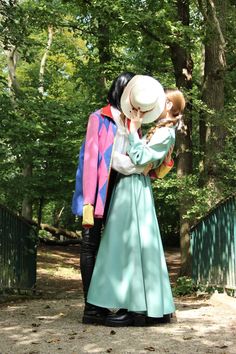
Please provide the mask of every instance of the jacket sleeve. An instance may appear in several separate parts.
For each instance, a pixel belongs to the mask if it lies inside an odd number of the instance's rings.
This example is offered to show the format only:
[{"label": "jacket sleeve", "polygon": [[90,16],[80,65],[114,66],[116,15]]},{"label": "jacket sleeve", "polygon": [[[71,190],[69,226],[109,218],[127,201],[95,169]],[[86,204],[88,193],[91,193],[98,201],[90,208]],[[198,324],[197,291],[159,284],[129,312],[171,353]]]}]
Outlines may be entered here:
[{"label": "jacket sleeve", "polygon": [[86,135],[85,146],[84,156],[83,179],[83,189],[84,205],[89,204],[94,205],[95,201],[96,191],[97,187],[98,167],[97,169],[98,161],[98,145],[99,123],[99,118],[95,114],[91,114],[88,122]]},{"label": "jacket sleeve", "polygon": [[140,139],[137,132],[129,134],[129,142],[128,153],[130,157],[134,164],[141,165],[149,163],[155,163],[155,165],[159,165],[163,160],[169,149],[172,144],[174,144],[174,136],[169,128],[165,127],[159,129],[154,135],[152,139],[150,144],[146,144],[143,140]]}]

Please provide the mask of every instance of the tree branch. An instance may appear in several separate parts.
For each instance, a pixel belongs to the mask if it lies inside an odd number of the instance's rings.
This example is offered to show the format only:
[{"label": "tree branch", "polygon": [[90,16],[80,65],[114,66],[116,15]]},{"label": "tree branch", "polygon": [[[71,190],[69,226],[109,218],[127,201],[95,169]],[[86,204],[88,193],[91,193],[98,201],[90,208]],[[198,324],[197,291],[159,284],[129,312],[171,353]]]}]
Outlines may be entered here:
[{"label": "tree branch", "polygon": [[39,224],[34,220],[30,220],[26,218],[22,217],[21,218],[26,222],[29,224],[34,226],[39,227],[40,230],[44,230],[49,232],[50,233],[55,236],[59,236],[62,235],[70,239],[77,239],[81,238],[81,232],[76,232],[61,228],[57,228],[48,224],[41,223]]},{"label": "tree branch", "polygon": [[213,1],[212,0],[208,0],[211,7],[214,21],[220,37],[221,43],[223,47],[223,49],[226,45],[226,44],[223,34],[221,30],[221,27],[218,19],[216,13],[215,5]]},{"label": "tree branch", "polygon": [[202,0],[198,0],[198,2],[199,8],[203,16],[205,21],[209,21],[208,17],[207,12],[204,7],[203,2]]},{"label": "tree branch", "polygon": [[38,89],[39,93],[43,95],[44,93],[44,78],[46,62],[47,56],[52,44],[53,34],[53,27],[49,25],[48,28],[48,40],[47,44],[46,49],[42,58],[41,61],[39,73],[39,87]]}]

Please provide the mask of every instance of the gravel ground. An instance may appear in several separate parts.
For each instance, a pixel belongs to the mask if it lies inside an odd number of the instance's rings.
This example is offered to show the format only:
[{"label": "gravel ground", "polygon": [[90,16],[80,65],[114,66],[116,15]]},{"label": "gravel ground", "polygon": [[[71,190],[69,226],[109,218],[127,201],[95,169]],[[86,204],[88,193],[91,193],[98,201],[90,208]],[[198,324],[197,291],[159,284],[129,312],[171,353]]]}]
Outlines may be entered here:
[{"label": "gravel ground", "polygon": [[83,303],[75,299],[60,299],[56,300],[44,299],[1,305],[0,312],[0,354],[22,354],[46,354],[63,353],[68,354],[91,353],[115,353],[120,354],[157,352],[158,353],[183,353],[187,354],[194,353],[236,353],[236,299],[230,298],[226,295],[216,294],[207,300],[202,300],[186,298],[176,299],[177,319],[174,323],[149,327],[138,327],[112,328],[103,326],[83,325],[81,322]]},{"label": "gravel ground", "polygon": [[[211,298],[181,297],[175,298],[176,308],[176,320],[169,324],[164,324],[151,327],[138,327],[112,328],[103,326],[83,325],[81,321],[83,309],[83,301],[80,276],[78,270],[78,256],[70,249],[57,251],[53,248],[40,250],[38,260],[38,279],[37,284],[42,293],[39,299],[17,300],[0,304],[0,354],[47,354],[61,353],[66,354],[101,353],[127,354],[132,353],[144,354],[149,352],[178,354],[207,353],[236,354],[236,299],[223,294],[214,294]],[[178,255],[172,253],[172,260],[170,266],[171,276],[175,276],[174,272],[178,267]]]}]

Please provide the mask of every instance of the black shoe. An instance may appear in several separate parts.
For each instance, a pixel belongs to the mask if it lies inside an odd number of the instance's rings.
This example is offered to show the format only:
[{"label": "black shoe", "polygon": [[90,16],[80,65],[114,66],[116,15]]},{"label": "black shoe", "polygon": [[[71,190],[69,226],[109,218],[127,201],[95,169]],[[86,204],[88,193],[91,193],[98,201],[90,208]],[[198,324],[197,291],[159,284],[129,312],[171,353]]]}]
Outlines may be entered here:
[{"label": "black shoe", "polygon": [[144,326],[146,325],[145,316],[141,314],[133,312],[129,312],[126,310],[121,309],[123,310],[120,310],[115,314],[110,315],[106,317],[105,325],[107,326],[114,327],[136,326]]},{"label": "black shoe", "polygon": [[112,313],[108,316],[112,315],[111,316],[117,315],[115,316],[119,315],[119,316],[127,313],[128,312],[127,309],[119,309],[117,312],[113,313]]},{"label": "black shoe", "polygon": [[167,314],[162,317],[150,317],[146,316],[146,325],[149,326],[155,325],[162,324],[170,323],[171,321],[171,314]]},{"label": "black shoe", "polygon": [[106,320],[106,317],[113,312],[105,308],[86,303],[83,316],[82,319],[82,323],[87,324],[97,324],[104,325]]}]

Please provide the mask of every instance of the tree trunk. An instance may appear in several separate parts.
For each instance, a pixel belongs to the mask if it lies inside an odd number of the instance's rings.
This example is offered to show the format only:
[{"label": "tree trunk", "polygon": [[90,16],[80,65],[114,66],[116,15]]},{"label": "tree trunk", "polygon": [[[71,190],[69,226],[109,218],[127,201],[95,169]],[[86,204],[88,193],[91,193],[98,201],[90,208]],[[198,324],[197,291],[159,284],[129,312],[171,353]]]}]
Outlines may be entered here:
[{"label": "tree trunk", "polygon": [[39,199],[38,214],[38,225],[40,225],[42,221],[43,215],[43,211],[44,197],[42,197]]},{"label": "tree trunk", "polygon": [[201,180],[203,184],[210,185],[217,191],[216,183],[217,181],[217,166],[215,156],[217,156],[217,152],[222,151],[224,144],[224,140],[226,136],[226,131],[222,124],[219,124],[219,119],[221,112],[224,107],[224,80],[226,67],[224,34],[225,28],[225,18],[227,5],[227,1],[215,0],[208,0],[207,2],[199,1],[201,10],[205,18],[206,26],[205,62],[202,95],[202,101],[213,111],[213,115],[206,112],[202,113],[200,121],[200,141],[203,155]]},{"label": "tree trunk", "polygon": [[[187,104],[186,110],[183,118],[184,122],[184,129],[177,132],[176,146],[177,148],[177,176],[182,179],[192,173],[192,120],[190,104]],[[171,44],[170,47],[171,53],[171,57],[173,64],[175,73],[176,85],[178,87],[186,92],[192,88],[192,75],[193,63],[191,55],[187,49],[177,44]],[[179,210],[180,218],[180,237],[181,259],[181,275],[190,275],[191,273],[190,236],[190,222],[184,219],[184,216],[189,208],[191,202],[186,197],[186,193],[183,193],[184,197],[180,202]],[[189,26],[189,1],[182,1],[178,0],[177,3],[178,17],[184,26]]]},{"label": "tree trunk", "polygon": [[[16,72],[17,63],[18,57],[17,50],[15,46],[9,46],[8,50],[5,51],[5,52],[7,56],[8,72],[8,80],[9,84],[8,84],[11,91],[12,103],[16,110],[17,110],[17,105],[16,100],[20,95],[20,87],[17,79]],[[22,203],[22,216],[27,217],[25,218],[31,219],[32,217],[32,204],[31,199],[28,195],[28,193],[26,193]],[[32,175],[32,164],[28,162],[24,165],[22,172],[22,174],[25,178],[33,176]]]},{"label": "tree trunk", "polygon": [[59,225],[61,216],[65,207],[66,206],[59,207],[57,204],[54,208],[53,215],[53,226],[58,227]]},{"label": "tree trunk", "polygon": [[[53,27],[49,25],[48,28],[48,40],[46,48],[41,60],[40,64],[39,75],[39,85],[38,89],[39,93],[43,96],[45,92],[45,75],[46,61],[52,44],[53,38]],[[40,225],[42,221],[43,209],[44,200],[44,196],[40,196],[42,197],[39,200],[38,219],[38,225]]]},{"label": "tree trunk", "polygon": [[19,96],[20,92],[20,89],[19,84],[17,80],[16,73],[16,68],[18,59],[18,55],[17,50],[15,46],[11,46],[5,51],[6,57],[7,55],[8,74],[8,85],[10,89],[13,103],[15,104],[15,98]]},{"label": "tree trunk", "polygon": [[[28,219],[31,220],[33,215],[32,200],[33,199],[29,196],[28,192],[26,192],[22,204],[22,215],[23,217]],[[30,163],[26,163],[23,169],[22,173],[24,177],[25,178],[27,179],[32,177],[32,164]]]}]

